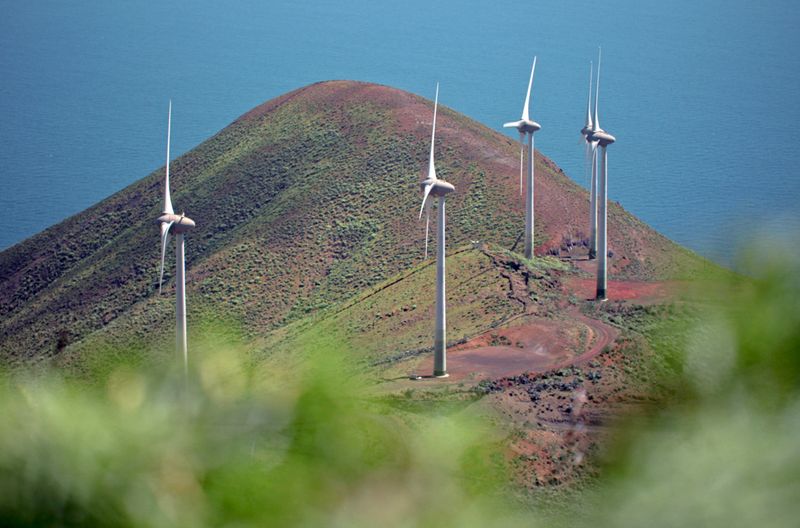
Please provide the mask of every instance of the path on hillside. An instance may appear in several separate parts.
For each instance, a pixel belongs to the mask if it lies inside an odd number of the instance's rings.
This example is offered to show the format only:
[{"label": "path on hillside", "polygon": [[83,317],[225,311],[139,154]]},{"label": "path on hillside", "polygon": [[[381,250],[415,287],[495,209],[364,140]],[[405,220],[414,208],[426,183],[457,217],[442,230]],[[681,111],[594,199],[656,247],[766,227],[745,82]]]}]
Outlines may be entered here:
[{"label": "path on hillside", "polygon": [[[566,320],[554,320],[538,318],[517,326],[491,330],[477,336],[466,343],[448,350],[448,371],[452,381],[494,379],[518,375],[524,373],[541,373],[587,362],[599,354],[618,337],[618,330],[598,320],[587,317],[574,308],[570,310]],[[559,331],[566,327],[587,329],[586,348],[576,355],[569,342],[565,342]],[[421,372],[427,372],[432,369],[433,359],[429,357],[418,367]]]},{"label": "path on hillside", "polygon": [[[570,306],[565,313],[566,317],[559,319],[537,316],[535,302],[531,300],[526,276],[509,269],[509,263],[502,257],[487,250],[482,249],[509,282],[509,296],[521,304],[522,311],[504,321],[504,327],[492,329],[473,337],[467,342],[449,349],[447,367],[452,381],[494,379],[528,373],[540,373],[589,361],[600,353],[618,337],[618,330],[601,321],[582,314],[577,306]],[[428,357],[418,367],[420,372],[431,372],[434,358]],[[515,326],[507,326],[510,322],[522,319],[526,321]],[[582,342],[586,344],[584,350],[575,350]],[[586,340],[579,339],[582,334]]]},{"label": "path on hillside", "polygon": [[[593,345],[586,351],[572,361],[572,364],[582,363],[590,360],[599,354],[609,345],[615,341],[619,334],[617,329],[599,320],[588,317],[581,313],[577,307],[571,311],[574,316],[594,332],[596,339]],[[554,368],[562,368],[562,366],[557,366]]]}]

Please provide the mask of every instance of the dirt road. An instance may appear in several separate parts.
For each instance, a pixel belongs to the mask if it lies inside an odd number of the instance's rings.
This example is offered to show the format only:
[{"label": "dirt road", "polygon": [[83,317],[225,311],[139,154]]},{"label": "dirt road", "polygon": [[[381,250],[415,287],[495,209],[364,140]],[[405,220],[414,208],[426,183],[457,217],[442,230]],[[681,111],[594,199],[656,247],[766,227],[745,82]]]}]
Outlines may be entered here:
[{"label": "dirt road", "polygon": [[[605,323],[585,316],[575,308],[570,311],[570,319],[557,320],[528,316],[529,321],[514,327],[491,330],[472,339],[468,342],[448,350],[448,371],[452,381],[492,379],[517,375],[526,372],[539,373],[589,361],[617,338],[618,331]],[[426,373],[432,369],[432,358],[428,358],[418,366],[419,372]]]}]

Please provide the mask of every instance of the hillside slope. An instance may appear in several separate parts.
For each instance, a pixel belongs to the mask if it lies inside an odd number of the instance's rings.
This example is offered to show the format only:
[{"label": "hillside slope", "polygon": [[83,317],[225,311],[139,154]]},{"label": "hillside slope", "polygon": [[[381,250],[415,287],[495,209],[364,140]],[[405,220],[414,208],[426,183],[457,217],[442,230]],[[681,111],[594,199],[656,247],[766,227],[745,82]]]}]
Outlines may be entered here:
[{"label": "hillside slope", "polygon": [[[416,221],[420,199],[417,183],[426,164],[432,109],[431,101],[393,88],[351,81],[331,81],[304,87],[260,105],[172,164],[173,203],[196,220],[198,228],[187,237],[189,319],[220,315],[240,320],[249,333],[259,335],[343,300],[421,261],[424,225]],[[0,357],[12,362],[53,356],[88,335],[102,329],[145,339],[170,333],[173,314],[173,288],[158,297],[158,231],[155,220],[160,211],[162,168],[96,205],[0,253]],[[449,248],[474,240],[487,240],[507,248],[513,247],[522,230],[524,205],[518,191],[518,149],[513,140],[444,107],[437,125],[437,171],[457,187],[448,209]],[[671,242],[612,202],[609,223],[612,276],[646,280],[695,276],[709,263]],[[588,196],[548,159],[536,155],[537,253],[543,253],[584,236]],[[172,267],[167,267],[167,281],[172,280]]]}]

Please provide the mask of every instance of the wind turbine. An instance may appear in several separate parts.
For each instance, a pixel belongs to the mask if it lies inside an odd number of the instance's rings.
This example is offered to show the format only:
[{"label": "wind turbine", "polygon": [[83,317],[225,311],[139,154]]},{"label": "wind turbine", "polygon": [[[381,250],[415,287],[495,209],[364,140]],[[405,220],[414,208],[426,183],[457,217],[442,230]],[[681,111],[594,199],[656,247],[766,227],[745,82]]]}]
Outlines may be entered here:
[{"label": "wind turbine", "polygon": [[438,212],[437,239],[437,274],[435,320],[434,355],[434,377],[447,377],[446,362],[446,316],[445,293],[445,217],[446,195],[456,190],[453,185],[443,180],[437,178],[434,161],[434,146],[439,86],[437,82],[433,119],[431,146],[429,160],[428,177],[419,184],[424,194],[419,216],[420,220],[424,211],[426,215],[426,256],[427,254],[427,239],[430,215],[430,209],[433,197],[439,197]]},{"label": "wind turbine", "polygon": [[529,111],[531,92],[536,63],[536,57],[534,57],[526,97],[523,108],[521,119],[519,121],[504,123],[503,128],[515,128],[519,131],[520,147],[520,189],[522,193],[522,166],[525,134],[528,134],[528,169],[527,180],[525,238],[524,254],[527,259],[533,258],[534,230],[534,133],[541,129],[540,125],[530,119]]},{"label": "wind turbine", "polygon": [[598,184],[599,211],[598,228],[598,251],[599,255],[598,262],[596,300],[607,300],[607,259],[608,255],[607,240],[607,146],[615,142],[615,137],[605,131],[600,127],[598,110],[599,102],[601,55],[598,60],[598,68],[594,106],[594,116],[590,139],[598,145],[600,149],[599,155]]},{"label": "wind turbine", "polygon": [[159,224],[161,236],[161,265],[159,283],[159,293],[161,293],[161,287],[163,280],[166,248],[168,239],[170,234],[175,235],[176,241],[176,345],[178,354],[182,356],[184,365],[184,372],[188,373],[188,362],[186,312],[184,238],[184,234],[195,227],[195,222],[183,214],[177,216],[174,212],[170,196],[169,172],[170,158],[171,112],[171,100],[169,104],[168,119],[166,165],[164,184],[164,204],[162,214],[157,220]]},{"label": "wind turbine", "polygon": [[593,64],[590,60],[590,71],[585,124],[581,131],[585,141],[585,161],[587,168],[591,165],[590,202],[590,234],[589,259],[595,259],[597,250],[597,169],[595,155],[595,151],[597,143],[591,139],[591,134],[594,126],[591,113],[593,70]]}]

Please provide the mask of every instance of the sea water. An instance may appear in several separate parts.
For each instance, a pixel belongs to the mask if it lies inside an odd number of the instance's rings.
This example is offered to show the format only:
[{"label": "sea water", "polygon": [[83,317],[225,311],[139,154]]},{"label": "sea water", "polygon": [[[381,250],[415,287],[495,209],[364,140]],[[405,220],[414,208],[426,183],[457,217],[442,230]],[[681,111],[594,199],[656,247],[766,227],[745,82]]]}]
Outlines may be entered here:
[{"label": "sea water", "polygon": [[436,81],[441,81],[440,102],[495,129],[520,115],[532,56],[538,56],[531,115],[544,126],[537,136],[537,147],[582,185],[587,186],[579,131],[584,122],[589,62],[602,44],[601,125],[619,140],[609,150],[609,196],[672,239],[721,262],[729,263],[743,236],[762,226],[774,233],[800,232],[797,126],[800,121],[800,7],[793,1],[703,0],[608,0],[602,3],[581,0],[493,1],[239,1],[181,0],[173,2],[1,0],[0,10],[0,250],[88,207],[163,165],[167,101],[173,99],[173,155],[189,150],[257,104],[303,85],[326,79],[356,79],[395,86],[432,98]]}]

